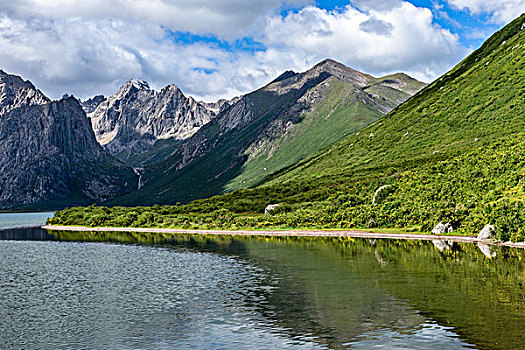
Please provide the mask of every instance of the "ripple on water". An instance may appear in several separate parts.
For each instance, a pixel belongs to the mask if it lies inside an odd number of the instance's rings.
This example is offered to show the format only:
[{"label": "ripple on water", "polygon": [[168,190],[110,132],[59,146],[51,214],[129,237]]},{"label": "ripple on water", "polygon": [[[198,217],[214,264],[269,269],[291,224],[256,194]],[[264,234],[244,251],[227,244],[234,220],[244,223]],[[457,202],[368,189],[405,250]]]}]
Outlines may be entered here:
[{"label": "ripple on water", "polygon": [[[443,283],[453,279],[464,280],[455,269],[462,266],[459,261],[437,258],[442,254],[432,246],[414,247],[421,252],[413,272],[407,268],[415,258],[408,245],[401,255],[387,245],[360,243],[341,255],[333,245],[310,245],[255,242],[230,246],[226,249],[218,247],[177,244],[163,247],[155,246],[47,241],[0,241],[0,344],[6,348],[71,349],[169,349],[190,348],[213,349],[321,348],[384,349],[402,348],[421,349],[451,349],[474,348],[464,338],[457,335],[457,329],[443,322],[448,317],[462,321],[439,303],[466,303],[469,285],[462,285],[459,293]],[[437,318],[417,309],[412,300],[415,293],[429,295],[418,301],[418,307],[427,306]],[[433,306],[426,302],[433,298],[438,301]],[[487,266],[485,259],[475,266]],[[480,279],[489,275],[482,272]]]}]

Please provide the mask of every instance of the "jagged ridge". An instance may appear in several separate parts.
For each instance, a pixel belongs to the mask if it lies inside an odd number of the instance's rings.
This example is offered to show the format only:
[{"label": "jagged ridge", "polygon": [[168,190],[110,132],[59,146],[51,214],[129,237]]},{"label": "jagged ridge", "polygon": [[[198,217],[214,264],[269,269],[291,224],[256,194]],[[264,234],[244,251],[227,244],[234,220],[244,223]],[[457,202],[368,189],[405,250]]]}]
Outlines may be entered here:
[{"label": "jagged ridge", "polygon": [[98,141],[112,154],[125,161],[132,157],[145,152],[151,148],[157,140],[170,138],[177,139],[185,139],[189,137],[214,117],[215,113],[196,101],[191,97],[187,98],[176,85],[169,85],[158,92],[151,89],[146,82],[134,79],[122,86],[117,93],[101,102],[88,116],[92,121],[94,131]]},{"label": "jagged ridge", "polygon": [[[286,167],[329,144],[375,120],[408,98],[410,94],[391,86],[394,81],[400,86],[406,86],[406,78],[390,77],[388,82],[356,71],[332,60],[325,60],[306,72],[298,74],[286,72],[267,86],[239,98],[234,102],[223,105],[218,116],[184,142],[174,145],[170,158],[146,168],[144,187],[136,194],[114,201],[119,204],[146,203],[171,203],[175,201],[185,201],[253,185],[261,181],[269,175]],[[372,94],[365,91],[373,86],[380,86],[399,94],[385,97],[380,92]],[[298,143],[293,140],[303,140]]]},{"label": "jagged ridge", "polygon": [[17,76],[9,75],[2,71],[0,75],[0,209],[13,208],[55,208],[67,205],[101,202],[130,191],[135,188],[136,179],[131,170],[107,155],[96,140],[89,121],[77,100],[72,97],[52,102],[31,84]]}]

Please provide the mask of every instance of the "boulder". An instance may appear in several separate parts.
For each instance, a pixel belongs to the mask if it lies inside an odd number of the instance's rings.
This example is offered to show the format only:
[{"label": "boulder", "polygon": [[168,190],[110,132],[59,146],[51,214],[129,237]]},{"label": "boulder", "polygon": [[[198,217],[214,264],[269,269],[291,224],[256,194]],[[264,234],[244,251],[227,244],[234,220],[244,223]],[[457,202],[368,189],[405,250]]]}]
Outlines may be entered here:
[{"label": "boulder", "polygon": [[444,224],[441,222],[434,227],[434,228],[431,233],[434,234],[438,234],[451,233],[453,232],[453,228],[451,224],[449,223]]},{"label": "boulder", "polygon": [[266,214],[264,215],[270,215],[270,212],[277,208],[278,207],[283,206],[280,204],[270,204],[272,205],[268,205],[265,209],[264,213]]},{"label": "boulder", "polygon": [[384,185],[380,187],[375,191],[372,201],[372,205],[375,205],[377,200],[377,198],[381,191],[385,190],[386,189],[391,187],[391,185]]},{"label": "boulder", "polygon": [[482,240],[489,240],[493,238],[494,234],[495,228],[493,225],[487,224],[480,232],[477,237],[477,239]]}]

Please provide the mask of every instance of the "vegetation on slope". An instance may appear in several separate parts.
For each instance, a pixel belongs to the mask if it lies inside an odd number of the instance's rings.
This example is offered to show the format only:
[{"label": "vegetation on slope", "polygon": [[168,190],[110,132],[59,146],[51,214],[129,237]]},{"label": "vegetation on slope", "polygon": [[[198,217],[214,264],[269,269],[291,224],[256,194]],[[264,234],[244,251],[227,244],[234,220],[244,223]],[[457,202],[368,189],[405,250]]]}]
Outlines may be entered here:
[{"label": "vegetation on slope", "polygon": [[133,163],[144,166],[141,189],[124,197],[115,199],[111,204],[126,205],[186,202],[260,184],[273,174],[286,168],[331,144],[373,122],[411,96],[415,90],[426,85],[403,74],[397,74],[381,78],[376,78],[360,73],[332,60],[325,60],[304,73],[287,72],[266,86],[239,98],[237,102],[224,108],[218,116],[185,141],[176,143],[166,140],[139,158],[129,158]]},{"label": "vegetation on slope", "polygon": [[[242,168],[241,172],[225,186],[226,192],[259,184],[271,174],[275,173],[313,154],[327,146],[364,127],[383,116],[378,110],[356,100],[355,93],[356,88],[350,84],[338,80],[332,77],[327,80],[326,84],[319,87],[320,93],[323,97],[323,101],[311,111],[303,114],[300,122],[294,125],[289,124],[290,131],[283,134],[279,134],[274,138],[265,140],[264,145],[258,145],[257,150],[248,150],[253,153],[248,155],[248,159]],[[408,95],[403,97],[408,99]]]},{"label": "vegetation on slope", "polygon": [[[476,234],[486,224],[494,224],[499,240],[525,240],[525,136],[523,132],[525,104],[525,30],[521,29],[525,20],[523,15],[489,39],[485,44],[448,73],[391,113],[372,125],[283,172],[262,186],[194,202],[184,205],[143,208],[72,208],[58,213],[51,223],[102,226],[135,226],[240,228],[291,227],[339,228],[387,227],[429,232],[438,222],[450,222],[459,233]],[[272,203],[284,204],[267,216],[262,215],[265,206]],[[372,200],[377,189],[385,185],[391,185],[379,192],[373,205]]]}]

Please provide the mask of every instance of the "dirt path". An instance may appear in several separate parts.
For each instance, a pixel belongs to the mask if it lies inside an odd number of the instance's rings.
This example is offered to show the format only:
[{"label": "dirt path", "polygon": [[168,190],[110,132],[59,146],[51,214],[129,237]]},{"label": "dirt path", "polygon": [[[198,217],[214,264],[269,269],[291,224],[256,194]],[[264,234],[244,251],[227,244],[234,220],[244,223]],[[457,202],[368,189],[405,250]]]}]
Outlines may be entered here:
[{"label": "dirt path", "polygon": [[514,243],[510,242],[498,243],[488,240],[480,240],[475,237],[469,236],[454,236],[436,235],[414,234],[405,233],[401,234],[391,233],[378,233],[359,231],[332,231],[310,230],[291,230],[283,231],[261,230],[256,231],[244,230],[201,230],[179,229],[147,228],[134,228],[96,227],[68,226],[63,226],[47,225],[41,227],[48,230],[68,231],[127,232],[161,233],[174,234],[193,234],[216,235],[260,236],[276,236],[307,237],[346,237],[359,238],[382,239],[422,240],[435,240],[470,243],[493,244],[508,246],[512,247],[525,248],[525,243]]}]

